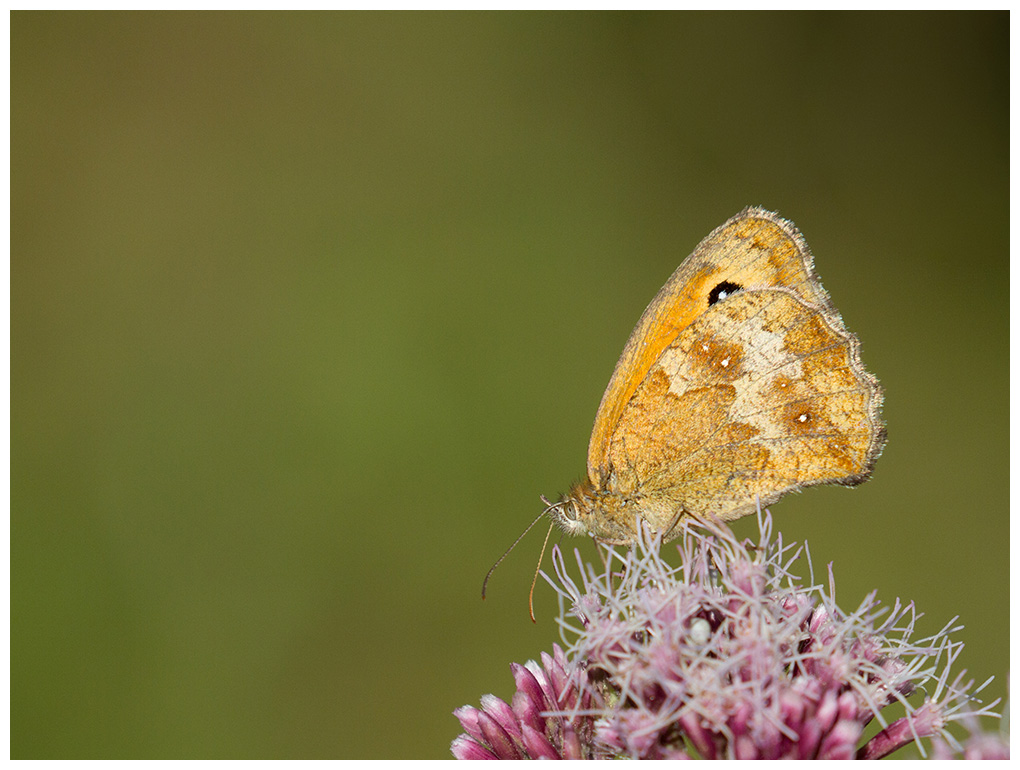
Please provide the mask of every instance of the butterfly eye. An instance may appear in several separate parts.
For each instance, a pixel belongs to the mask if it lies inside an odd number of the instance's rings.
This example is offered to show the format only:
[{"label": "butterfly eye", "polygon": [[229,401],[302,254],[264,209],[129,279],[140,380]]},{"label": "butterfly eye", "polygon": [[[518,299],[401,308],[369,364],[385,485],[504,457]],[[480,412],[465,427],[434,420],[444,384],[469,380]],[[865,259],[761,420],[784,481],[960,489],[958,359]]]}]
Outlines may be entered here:
[{"label": "butterfly eye", "polygon": [[727,281],[723,281],[716,285],[710,292],[708,298],[708,305],[711,306],[715,304],[719,301],[741,290],[742,286]]}]

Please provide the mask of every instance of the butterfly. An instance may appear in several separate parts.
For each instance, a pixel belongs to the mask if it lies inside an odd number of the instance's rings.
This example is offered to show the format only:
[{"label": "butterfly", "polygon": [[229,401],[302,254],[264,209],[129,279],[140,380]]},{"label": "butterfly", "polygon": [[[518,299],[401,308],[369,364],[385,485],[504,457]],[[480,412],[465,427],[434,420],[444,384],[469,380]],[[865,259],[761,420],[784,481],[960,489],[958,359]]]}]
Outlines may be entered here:
[{"label": "butterfly", "polygon": [[588,449],[587,475],[542,512],[568,534],[585,534],[610,545],[635,542],[641,521],[667,541],[679,535],[685,519],[733,521],[802,488],[824,484],[857,485],[868,479],[886,441],[886,430],[880,412],[884,395],[877,379],[862,366],[859,339],[848,331],[815,272],[808,244],[792,223],[765,209],[748,207],[711,232],[681,264],[644,311],[623,350],[598,409]]}]

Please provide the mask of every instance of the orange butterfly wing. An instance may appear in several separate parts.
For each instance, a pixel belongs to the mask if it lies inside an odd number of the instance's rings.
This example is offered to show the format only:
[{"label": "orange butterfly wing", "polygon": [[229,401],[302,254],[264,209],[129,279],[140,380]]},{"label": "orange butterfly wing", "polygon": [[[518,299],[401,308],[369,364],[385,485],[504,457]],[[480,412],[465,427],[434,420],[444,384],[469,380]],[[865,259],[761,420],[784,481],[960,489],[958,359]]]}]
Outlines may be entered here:
[{"label": "orange butterfly wing", "polygon": [[611,438],[629,402],[653,366],[681,332],[722,296],[740,289],[785,287],[809,303],[818,306],[838,320],[839,316],[813,269],[813,259],[805,241],[794,225],[775,214],[760,208],[747,208],[713,231],[677,269],[647,307],[630,336],[600,403],[589,445],[587,468],[590,481],[596,489],[604,488],[611,474],[610,449]]}]

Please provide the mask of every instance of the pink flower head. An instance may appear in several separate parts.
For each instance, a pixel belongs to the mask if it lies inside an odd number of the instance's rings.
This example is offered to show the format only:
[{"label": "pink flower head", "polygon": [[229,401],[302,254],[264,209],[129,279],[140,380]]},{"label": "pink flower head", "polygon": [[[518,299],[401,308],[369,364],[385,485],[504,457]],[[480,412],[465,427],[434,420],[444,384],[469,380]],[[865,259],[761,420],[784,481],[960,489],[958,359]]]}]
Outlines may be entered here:
[{"label": "pink flower head", "polygon": [[584,686],[584,675],[568,663],[561,648],[555,644],[553,656],[543,653],[541,667],[532,660],[524,665],[510,664],[517,688],[510,705],[493,695],[483,696],[480,710],[466,705],[454,711],[466,732],[453,741],[450,749],[457,759],[591,759],[601,751],[593,742],[594,714],[600,713],[601,702],[591,690]]},{"label": "pink flower head", "polygon": [[[834,604],[831,566],[828,591],[823,585],[802,586],[788,568],[807,549],[783,544],[766,511],[759,519],[759,543],[738,542],[729,529],[716,523],[685,527],[679,547],[681,567],[672,567],[661,558],[658,540],[647,535],[629,551],[604,546],[604,565],[598,569],[576,557],[581,579],[573,578],[558,547],[553,554],[561,609],[559,621],[568,649],[543,658],[544,670],[532,664],[514,669],[518,690],[511,706],[488,695],[480,710],[464,707],[455,712],[466,731],[451,747],[458,758],[572,758],[845,759],[882,757],[905,745],[938,735],[936,751],[963,750],[946,728],[949,723],[991,714],[997,702],[976,708],[972,682],[949,678],[949,670],[963,646],[949,637],[957,629],[952,622],[931,638],[911,641],[917,615],[912,604],[884,607],[870,594],[853,613],[844,613]],[[887,706],[900,703],[907,714],[890,724],[882,715]],[[971,740],[972,752],[990,755],[1002,747]],[[878,734],[864,742],[864,728],[874,719],[881,725]],[[924,687],[928,695],[915,705],[910,698]]]}]

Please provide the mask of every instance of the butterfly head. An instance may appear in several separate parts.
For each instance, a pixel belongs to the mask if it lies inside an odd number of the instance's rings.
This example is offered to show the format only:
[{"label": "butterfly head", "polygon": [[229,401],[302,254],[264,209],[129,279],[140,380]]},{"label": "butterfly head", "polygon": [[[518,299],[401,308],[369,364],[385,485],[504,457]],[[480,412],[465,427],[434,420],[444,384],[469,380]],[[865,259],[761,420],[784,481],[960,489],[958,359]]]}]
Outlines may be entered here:
[{"label": "butterfly head", "polygon": [[544,511],[561,530],[570,535],[585,535],[607,544],[624,544],[632,542],[634,538],[632,530],[620,524],[626,521],[632,522],[635,511],[634,502],[608,490],[596,488],[588,479],[573,483],[568,492],[552,504],[543,498],[547,506]]},{"label": "butterfly head", "polygon": [[583,521],[591,514],[590,497],[582,488],[582,484],[578,483],[573,485],[569,493],[562,495],[554,504],[543,498],[543,500],[547,505],[545,512],[558,527],[569,535],[587,535],[592,533]]}]

